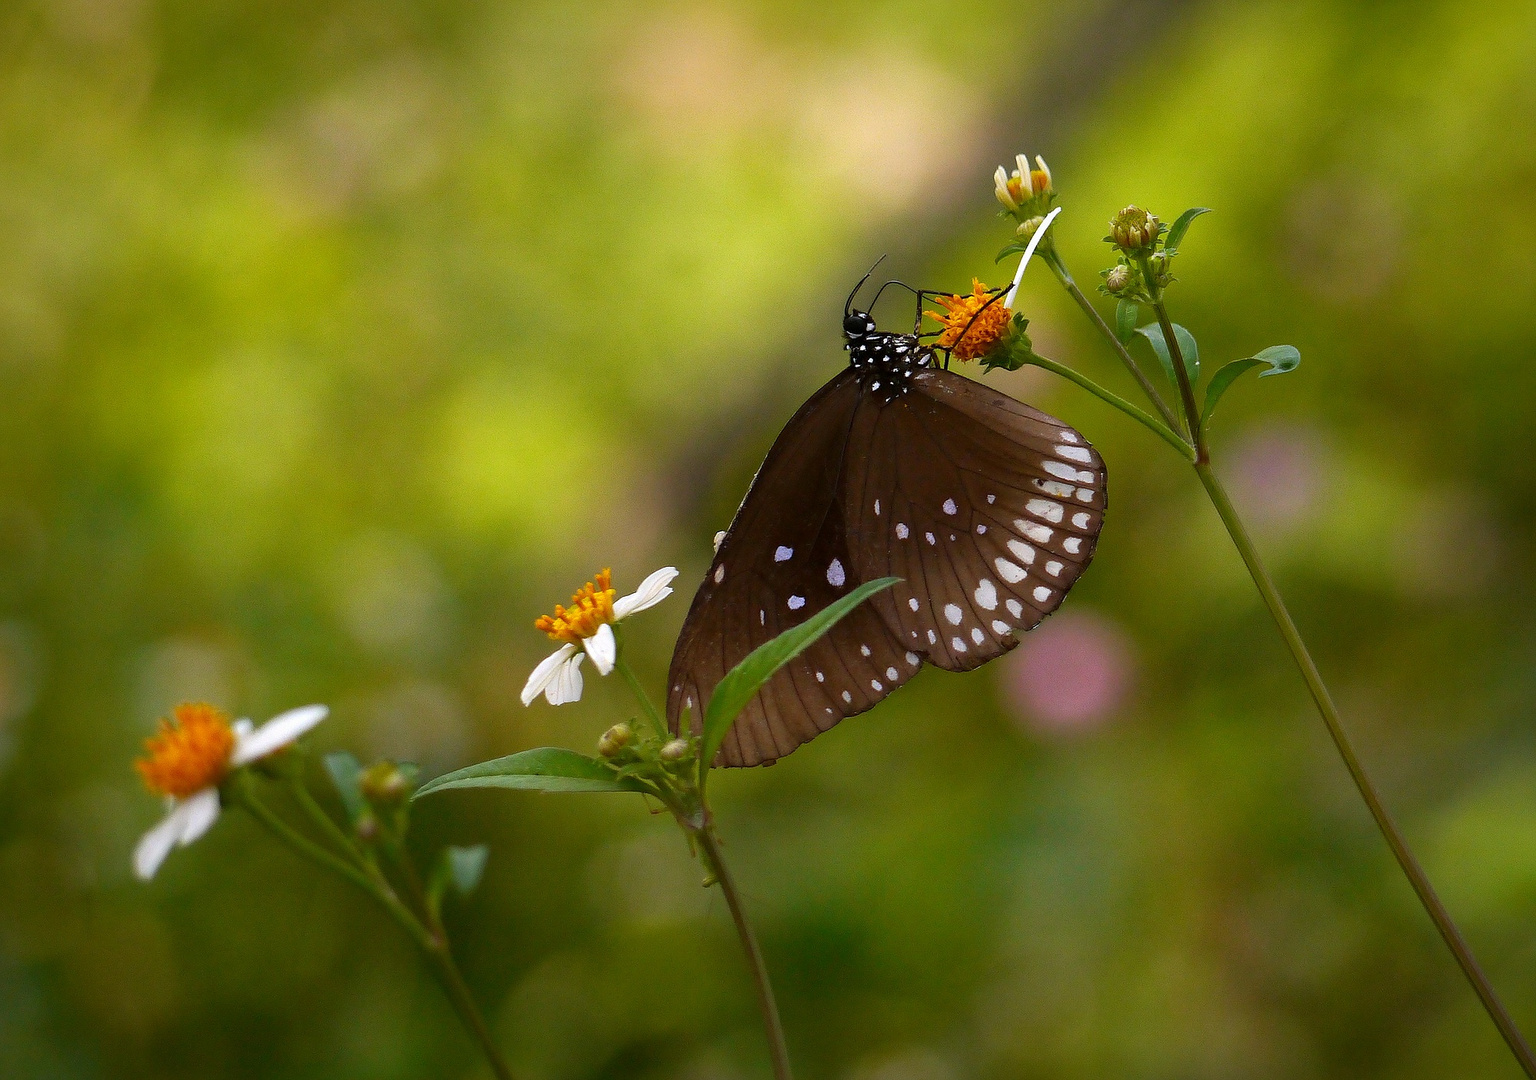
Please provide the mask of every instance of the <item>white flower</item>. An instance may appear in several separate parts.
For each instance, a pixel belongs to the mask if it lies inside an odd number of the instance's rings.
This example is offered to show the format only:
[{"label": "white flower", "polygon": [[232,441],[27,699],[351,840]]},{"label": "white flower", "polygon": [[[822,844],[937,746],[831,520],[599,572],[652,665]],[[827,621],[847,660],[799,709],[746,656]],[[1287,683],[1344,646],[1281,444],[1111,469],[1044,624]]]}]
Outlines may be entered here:
[{"label": "white flower", "polygon": [[165,797],[166,817],[142,837],[133,854],[134,873],[144,881],[152,878],[173,846],[189,844],[207,832],[220,815],[219,786],[231,772],[287,747],[323,720],[329,712],[325,705],[310,705],[286,711],[256,729],[247,718],[230,723],[222,711],[208,704],[183,704],[174,709],[175,724],[163,720],[159,733],[145,742],[148,755],[135,764],[149,788]]},{"label": "white flower", "polygon": [[606,569],[575,593],[569,609],[557,605],[553,615],[541,617],[535,625],[552,639],[562,642],[561,646],[534,669],[522,690],[521,699],[526,707],[541,694],[554,706],[579,700],[584,687],[580,666],[585,657],[591,658],[600,675],[607,675],[613,670],[617,657],[617,645],[611,624],[654,606],[673,593],[669,583],[679,574],[675,567],[665,567],[649,575],[634,593],[614,600],[610,572]]}]

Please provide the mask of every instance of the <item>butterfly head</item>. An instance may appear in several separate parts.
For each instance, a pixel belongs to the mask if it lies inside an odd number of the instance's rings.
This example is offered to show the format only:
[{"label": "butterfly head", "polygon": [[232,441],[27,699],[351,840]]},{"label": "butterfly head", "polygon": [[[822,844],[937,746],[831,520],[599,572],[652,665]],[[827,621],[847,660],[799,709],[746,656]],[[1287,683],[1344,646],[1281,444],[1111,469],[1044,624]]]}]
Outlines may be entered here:
[{"label": "butterfly head", "polygon": [[850,310],[845,316],[843,323],[843,330],[845,337],[850,345],[860,342],[876,331],[876,324],[872,317],[866,312],[854,310]]}]

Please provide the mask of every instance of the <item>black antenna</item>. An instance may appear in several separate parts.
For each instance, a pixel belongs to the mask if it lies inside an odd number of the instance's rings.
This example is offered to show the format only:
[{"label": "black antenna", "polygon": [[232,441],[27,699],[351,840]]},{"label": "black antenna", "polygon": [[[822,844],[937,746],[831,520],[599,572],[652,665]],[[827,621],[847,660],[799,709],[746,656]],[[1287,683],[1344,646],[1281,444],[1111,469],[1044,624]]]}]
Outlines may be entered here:
[{"label": "black antenna", "polygon": [[883,260],[887,256],[883,255],[871,266],[869,271],[863,276],[851,292],[845,304],[845,319],[850,316],[852,302],[857,293],[873,274]]}]

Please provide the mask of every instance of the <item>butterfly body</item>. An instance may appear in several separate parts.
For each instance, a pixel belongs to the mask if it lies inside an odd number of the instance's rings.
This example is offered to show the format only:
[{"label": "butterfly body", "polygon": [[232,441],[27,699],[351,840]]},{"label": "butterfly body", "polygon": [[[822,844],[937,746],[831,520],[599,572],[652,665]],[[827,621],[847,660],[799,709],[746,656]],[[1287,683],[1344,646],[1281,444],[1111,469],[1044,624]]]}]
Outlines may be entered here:
[{"label": "butterfly body", "polygon": [[675,731],[688,719],[695,731],[714,685],[753,649],[809,617],[864,581],[892,575],[904,580],[856,609],[769,681],[740,716],[721,747],[720,764],[740,766],[772,762],[842,720],[870,708],[929,662],[955,672],[976,667],[1017,646],[1017,637],[1053,611],[1092,556],[1104,510],[1104,463],[1080,433],[1039,411],[937,365],[934,351],[915,336],[880,331],[865,312],[847,311],[843,324],[850,364],[807,400],[776,439],[720,545],[680,633],[669,676],[668,719]]}]

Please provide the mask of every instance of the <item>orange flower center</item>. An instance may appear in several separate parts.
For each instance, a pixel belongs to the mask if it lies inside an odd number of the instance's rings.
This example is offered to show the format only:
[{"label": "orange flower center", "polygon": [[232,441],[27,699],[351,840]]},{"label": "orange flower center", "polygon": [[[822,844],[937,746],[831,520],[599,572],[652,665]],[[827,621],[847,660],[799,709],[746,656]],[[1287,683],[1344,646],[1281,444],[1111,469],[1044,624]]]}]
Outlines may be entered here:
[{"label": "orange flower center", "polygon": [[945,327],[935,343],[937,348],[947,350],[958,360],[968,361],[987,353],[1007,331],[1012,313],[999,298],[977,279],[973,279],[973,292],[970,296],[954,295],[937,297],[937,301],[947,309],[947,314],[926,310],[925,315],[938,321]]},{"label": "orange flower center", "polygon": [[221,710],[209,704],[192,703],[179,705],[173,710],[174,722],[162,718],[158,733],[144,741],[147,756],[135,762],[135,767],[152,793],[185,798],[201,790],[218,785],[227,774],[236,739],[227,715]]},{"label": "orange flower center", "polygon": [[616,591],[611,586],[611,570],[606,568],[595,576],[595,584],[589,581],[573,595],[571,608],[555,605],[553,615],[543,616],[536,620],[535,627],[556,641],[576,643],[593,636],[602,624],[614,622],[613,601]]}]

